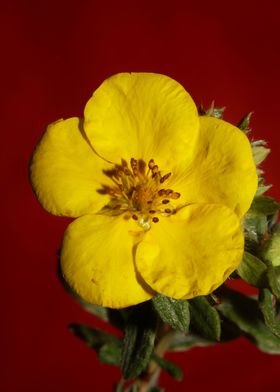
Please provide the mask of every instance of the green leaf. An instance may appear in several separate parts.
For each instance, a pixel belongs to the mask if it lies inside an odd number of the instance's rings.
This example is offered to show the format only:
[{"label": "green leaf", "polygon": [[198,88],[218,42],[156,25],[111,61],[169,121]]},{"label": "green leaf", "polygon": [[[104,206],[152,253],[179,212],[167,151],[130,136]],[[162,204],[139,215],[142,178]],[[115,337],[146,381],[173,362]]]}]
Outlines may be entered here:
[{"label": "green leaf", "polygon": [[256,287],[264,287],[266,282],[266,277],[267,267],[260,259],[245,251],[241,262],[237,270],[240,277],[248,283]]},{"label": "green leaf", "polygon": [[114,392],[122,392],[126,391],[124,389],[124,383],[125,382],[121,381],[117,384],[115,384],[114,388]]},{"label": "green leaf", "polygon": [[253,113],[254,112],[250,112],[242,118],[240,122],[239,122],[237,126],[238,128],[246,133],[248,133],[250,130],[250,120]]},{"label": "green leaf", "polygon": [[104,363],[117,366],[120,366],[121,360],[121,346],[122,345],[118,344],[106,343],[108,344],[105,344],[100,348],[98,352],[98,356],[101,362]]},{"label": "green leaf", "polygon": [[145,302],[145,303],[132,307],[125,330],[125,335],[123,343],[122,358],[121,365],[123,374],[125,379],[134,378],[136,377],[145,369],[149,362],[154,346],[155,335],[157,320],[157,318],[150,301]]},{"label": "green leaf", "polygon": [[253,201],[250,208],[250,211],[252,211],[266,215],[266,216],[271,215],[278,211],[280,209],[280,205],[277,201],[270,197],[266,196],[256,196]]},{"label": "green leaf", "polygon": [[85,342],[88,346],[97,350],[98,350],[105,344],[113,344],[117,345],[120,344],[120,340],[114,336],[107,333],[98,329],[93,328],[83,324],[72,323],[69,326],[70,331],[74,333],[74,335],[78,337]]},{"label": "green leaf", "polygon": [[206,111],[205,115],[208,116],[220,119],[222,119],[224,114],[225,108],[226,107],[215,107],[215,105],[214,100],[211,104],[210,108]]},{"label": "green leaf", "polygon": [[263,321],[262,315],[258,306],[258,302],[254,299],[232,290],[228,289],[224,289],[219,291],[223,302],[218,307],[219,311],[228,319],[237,325],[243,333],[246,336],[251,340],[264,352],[278,354],[280,353],[280,339],[273,334],[267,327]]},{"label": "green leaf", "polygon": [[164,322],[170,325],[173,329],[181,331],[187,333],[189,329],[190,315],[188,301],[184,300],[176,300],[163,295],[157,294],[153,299],[153,304],[155,308]]},{"label": "green leaf", "polygon": [[153,387],[151,388],[150,388],[148,392],[163,392],[166,391],[162,388],[158,387]]},{"label": "green leaf", "polygon": [[165,371],[172,377],[179,381],[182,380],[183,376],[183,374],[182,370],[173,363],[156,355],[157,354],[153,354],[152,359]]},{"label": "green leaf", "polygon": [[278,316],[276,312],[276,301],[275,297],[271,292],[270,290],[266,289],[261,289],[259,293],[259,306],[264,317],[265,323],[270,330],[275,335],[279,338],[280,338],[280,320],[276,317]]},{"label": "green leaf", "polygon": [[186,351],[194,347],[202,347],[211,345],[215,344],[212,340],[208,340],[198,335],[196,335],[192,333],[190,333],[186,335],[178,331],[175,335],[169,348],[170,351]]},{"label": "green leaf", "polygon": [[263,146],[252,146],[253,157],[256,165],[258,165],[262,163],[266,158],[270,152],[270,149],[267,148]]},{"label": "green leaf", "polygon": [[278,278],[277,271],[272,265],[273,264],[269,263],[267,265],[267,277],[269,286],[272,292],[276,297],[278,299],[280,299],[280,283]]},{"label": "green leaf", "polygon": [[265,260],[269,261],[273,266],[280,266],[280,225],[278,224],[274,227],[274,231],[271,237],[268,241],[265,242],[263,249],[262,256],[263,256]]},{"label": "green leaf", "polygon": [[214,340],[220,340],[221,330],[221,323],[219,315],[216,309],[210,305],[206,297],[200,296],[202,297],[197,297],[190,300],[189,301],[191,320],[191,327],[200,334],[207,339]]}]

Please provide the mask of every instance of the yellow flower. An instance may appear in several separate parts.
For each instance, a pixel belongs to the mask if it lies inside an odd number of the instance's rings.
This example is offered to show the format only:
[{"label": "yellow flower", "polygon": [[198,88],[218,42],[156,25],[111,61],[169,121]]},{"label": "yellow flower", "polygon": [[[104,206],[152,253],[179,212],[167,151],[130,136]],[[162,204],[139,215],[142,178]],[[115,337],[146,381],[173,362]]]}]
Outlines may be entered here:
[{"label": "yellow flower", "polygon": [[242,218],[250,206],[257,187],[257,177],[249,141],[241,131],[225,121],[209,117],[199,117],[195,105],[190,96],[178,82],[166,76],[152,73],[120,73],[109,78],[95,91],[85,108],[84,119],[72,118],[61,120],[49,125],[33,155],[30,168],[32,185],[42,206],[52,214],[78,218],[67,227],[62,245],[61,264],[66,280],[81,297],[92,303],[114,308],[129,306],[148,300],[157,292],[178,299],[186,299],[210,293],[221,284],[238,265],[242,257],[244,242],[242,227]]}]

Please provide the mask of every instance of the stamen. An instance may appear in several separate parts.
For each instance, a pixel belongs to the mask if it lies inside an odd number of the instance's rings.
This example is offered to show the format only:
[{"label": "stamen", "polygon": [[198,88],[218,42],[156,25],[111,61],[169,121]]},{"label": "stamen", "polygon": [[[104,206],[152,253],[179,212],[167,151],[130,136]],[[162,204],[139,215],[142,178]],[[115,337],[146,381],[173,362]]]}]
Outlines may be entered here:
[{"label": "stamen", "polygon": [[177,199],[180,198],[181,194],[178,192],[173,192],[170,197],[173,199]]},{"label": "stamen", "polygon": [[165,199],[163,201],[162,199],[162,204],[168,204],[170,201],[171,200]]},{"label": "stamen", "polygon": [[157,217],[153,217],[152,221],[155,223],[159,222],[159,218]]},{"label": "stamen", "polygon": [[164,183],[171,175],[171,171],[170,173],[168,173],[165,175],[160,179],[160,183]]},{"label": "stamen", "polygon": [[137,215],[133,214],[135,215],[132,215],[132,219],[136,220],[137,222],[138,218]]}]

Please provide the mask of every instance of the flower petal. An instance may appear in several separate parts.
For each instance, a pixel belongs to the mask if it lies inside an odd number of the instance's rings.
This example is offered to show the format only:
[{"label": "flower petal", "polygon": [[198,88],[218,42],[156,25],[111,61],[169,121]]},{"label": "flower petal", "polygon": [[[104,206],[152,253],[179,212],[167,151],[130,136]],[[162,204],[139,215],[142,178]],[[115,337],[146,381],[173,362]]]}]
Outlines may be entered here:
[{"label": "flower petal", "polygon": [[134,263],[134,245],[142,238],[143,230],[139,231],[136,223],[131,220],[125,220],[123,216],[117,217],[112,217],[101,215],[86,215],[76,220],[68,226],[64,237],[61,255],[61,263],[63,274],[70,285],[82,298],[91,303],[107,307],[116,308],[121,308],[133,305],[147,300],[152,297],[152,292],[137,274]]},{"label": "flower petal", "polygon": [[258,180],[250,144],[248,139],[244,133],[234,126],[222,120],[205,116],[200,117],[201,133],[194,160],[188,167],[182,170],[182,175],[176,179],[172,185],[173,189],[182,194],[180,201],[187,203],[212,203],[223,204],[231,208],[241,217],[246,213],[250,206],[253,198],[256,192]]},{"label": "flower petal", "polygon": [[120,73],[113,76],[103,82],[88,102],[85,109],[85,130],[88,137],[94,147],[99,154],[112,162],[119,163],[121,158],[129,161],[131,157],[148,161],[153,158],[161,169],[170,170],[179,159],[186,161],[193,150],[198,133],[199,121],[196,107],[191,97],[178,82],[164,75],[149,73]]},{"label": "flower petal", "polygon": [[238,217],[228,208],[220,205],[203,204],[199,205],[194,204],[183,208],[172,217],[160,219],[145,236],[138,246],[136,253],[136,266],[143,278],[155,291],[176,299],[186,299],[201,295],[207,295],[224,282],[227,277],[236,269],[241,260],[243,252],[243,235]]},{"label": "flower petal", "polygon": [[100,210],[108,201],[108,196],[102,195],[97,192],[106,181],[106,177],[102,172],[105,162],[101,158],[97,156],[84,136],[81,129],[82,125],[78,118],[72,118],[65,120],[60,120],[49,125],[40,142],[36,148],[33,155],[30,166],[30,175],[32,184],[39,200],[46,210],[55,215],[61,215],[75,217],[91,212]]}]

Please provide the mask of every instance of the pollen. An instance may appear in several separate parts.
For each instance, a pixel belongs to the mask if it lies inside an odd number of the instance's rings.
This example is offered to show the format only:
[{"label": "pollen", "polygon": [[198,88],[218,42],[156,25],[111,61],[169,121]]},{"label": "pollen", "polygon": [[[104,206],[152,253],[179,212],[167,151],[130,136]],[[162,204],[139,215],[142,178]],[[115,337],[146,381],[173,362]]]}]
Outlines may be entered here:
[{"label": "pollen", "polygon": [[[104,206],[100,213],[111,215],[119,215],[123,214],[127,217],[128,216],[141,226],[146,231],[150,229],[152,224],[160,221],[159,216],[167,217],[176,213],[176,205],[174,205],[181,195],[166,186],[172,176],[172,172],[162,174],[154,159],[150,159],[148,163],[141,159],[131,158],[130,163],[122,159],[120,165],[115,165],[112,169],[103,171],[106,176],[112,181],[112,186],[104,185],[96,191],[102,194],[111,196],[108,204]],[[164,207],[168,204],[168,208]]]}]

